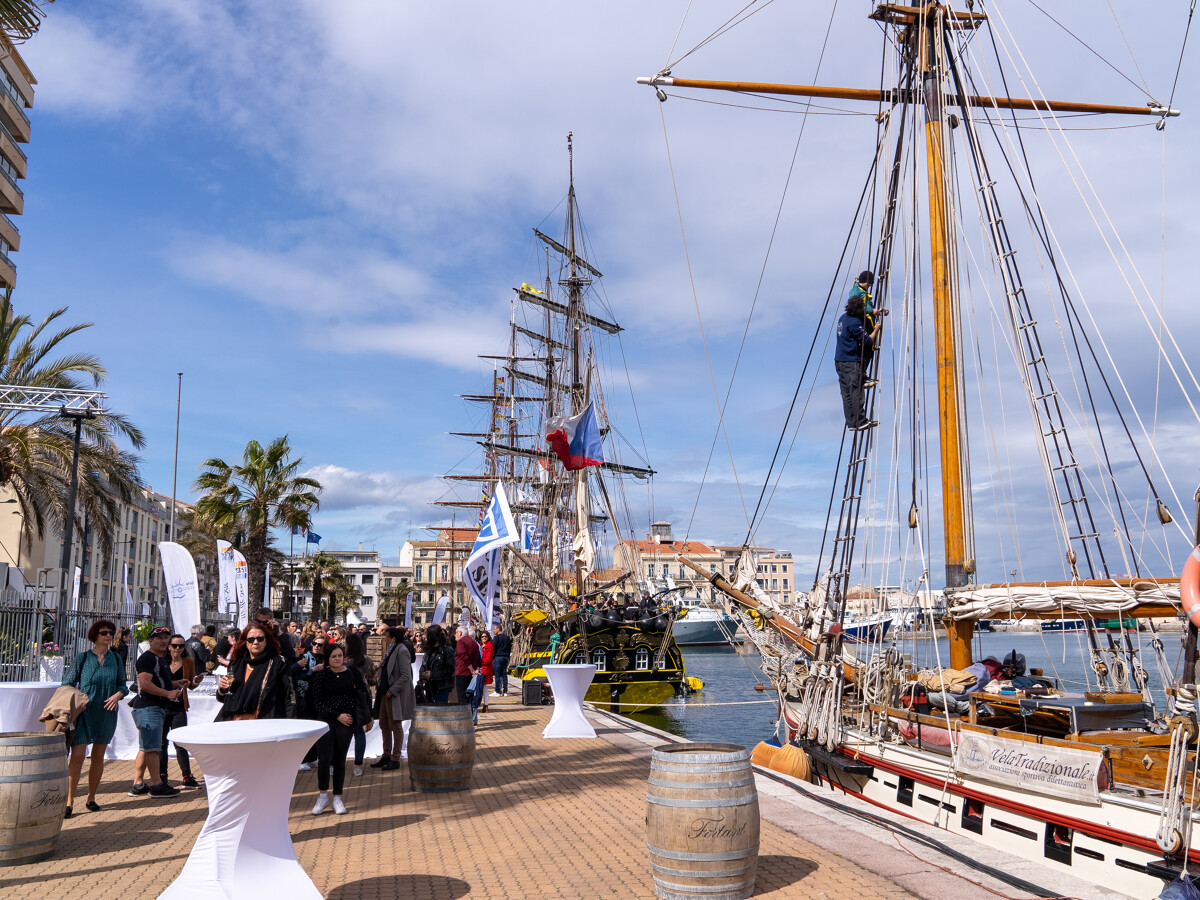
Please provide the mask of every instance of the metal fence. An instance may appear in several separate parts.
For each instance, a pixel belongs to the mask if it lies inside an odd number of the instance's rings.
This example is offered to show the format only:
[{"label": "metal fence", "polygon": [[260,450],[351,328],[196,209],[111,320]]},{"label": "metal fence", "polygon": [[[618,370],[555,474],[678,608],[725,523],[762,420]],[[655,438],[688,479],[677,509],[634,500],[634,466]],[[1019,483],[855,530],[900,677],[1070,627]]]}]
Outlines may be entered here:
[{"label": "metal fence", "polygon": [[[55,592],[23,591],[5,589],[0,592],[0,682],[43,680],[43,671],[53,664],[47,662],[57,652],[67,665],[79,653],[91,647],[86,635],[93,622],[102,619],[110,620],[118,627],[133,628],[140,620],[171,626],[170,615],[159,611],[148,615],[129,611],[122,602],[98,601],[80,598],[77,607],[60,612],[56,609]],[[220,634],[232,624],[233,616],[213,613],[204,617],[203,624],[215,624]],[[127,659],[127,677],[131,677],[138,651],[131,641]],[[56,633],[63,635],[62,642],[57,648],[53,647]],[[63,628],[60,632],[55,626],[61,615]]]}]

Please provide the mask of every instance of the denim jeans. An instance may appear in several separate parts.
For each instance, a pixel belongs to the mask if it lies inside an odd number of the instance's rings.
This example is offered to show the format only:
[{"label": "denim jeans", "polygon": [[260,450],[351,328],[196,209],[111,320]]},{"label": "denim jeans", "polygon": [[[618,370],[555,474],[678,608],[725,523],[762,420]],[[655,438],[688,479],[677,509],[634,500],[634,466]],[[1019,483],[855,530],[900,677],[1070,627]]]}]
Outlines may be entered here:
[{"label": "denim jeans", "polygon": [[139,749],[145,752],[159,753],[161,749],[163,733],[164,717],[164,709],[157,705],[132,709],[133,718],[138,730],[139,740]]},{"label": "denim jeans", "polygon": [[493,663],[495,690],[497,694],[506,694],[508,690],[508,670],[509,656],[498,656],[493,658]]}]

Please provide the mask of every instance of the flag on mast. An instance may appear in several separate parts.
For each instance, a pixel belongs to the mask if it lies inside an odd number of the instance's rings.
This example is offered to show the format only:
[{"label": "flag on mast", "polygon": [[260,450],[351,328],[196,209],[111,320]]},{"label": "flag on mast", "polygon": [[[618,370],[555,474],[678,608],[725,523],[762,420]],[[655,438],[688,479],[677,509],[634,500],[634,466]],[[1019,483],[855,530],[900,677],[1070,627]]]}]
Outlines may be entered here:
[{"label": "flag on mast", "polygon": [[463,570],[463,577],[470,594],[481,609],[486,627],[491,628],[494,610],[494,603],[499,594],[499,567],[502,548],[519,540],[520,534],[513,520],[502,482],[497,482],[478,535]]},{"label": "flag on mast", "polygon": [[602,441],[593,403],[589,403],[587,407],[576,416],[568,417],[549,417],[547,440],[568,471],[575,471],[590,466],[602,465],[604,461]]}]

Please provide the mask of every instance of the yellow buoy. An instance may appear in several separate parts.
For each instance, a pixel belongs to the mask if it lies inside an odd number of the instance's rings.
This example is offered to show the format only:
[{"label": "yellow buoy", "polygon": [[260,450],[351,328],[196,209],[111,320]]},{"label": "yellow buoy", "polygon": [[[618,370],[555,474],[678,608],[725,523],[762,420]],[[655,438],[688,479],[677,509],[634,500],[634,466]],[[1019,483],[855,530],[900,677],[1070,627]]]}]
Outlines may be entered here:
[{"label": "yellow buoy", "polygon": [[752,764],[770,768],[772,759],[778,754],[780,748],[765,742],[761,742],[755,746],[752,753],[751,760]]},{"label": "yellow buoy", "polygon": [[791,776],[806,782],[811,776],[811,765],[806,753],[798,747],[789,744],[780,748],[768,764],[768,768],[783,774]]},{"label": "yellow buoy", "polygon": [[687,686],[690,691],[695,692],[700,691],[704,686],[703,681],[697,677],[691,676],[686,676],[685,681]]}]

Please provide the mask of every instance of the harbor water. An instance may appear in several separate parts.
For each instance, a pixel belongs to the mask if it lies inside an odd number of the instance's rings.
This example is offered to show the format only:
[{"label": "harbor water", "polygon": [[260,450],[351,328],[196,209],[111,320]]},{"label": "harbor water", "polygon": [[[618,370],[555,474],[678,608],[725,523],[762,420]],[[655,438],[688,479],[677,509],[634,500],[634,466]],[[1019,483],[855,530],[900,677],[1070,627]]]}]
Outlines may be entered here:
[{"label": "harbor water", "polygon": [[[739,652],[730,647],[683,647],[687,673],[704,681],[703,690],[656,708],[631,715],[631,719],[694,741],[730,742],[750,746],[775,734],[774,692],[768,687],[762,694],[755,690],[756,679],[766,685],[768,680],[758,670],[758,654],[748,642]],[[1013,649],[1025,656],[1028,668],[1043,668],[1044,677],[1055,680],[1064,691],[1077,692],[1096,688],[1096,677],[1090,667],[1087,633],[983,632],[976,635],[973,653],[976,660],[991,656],[1001,659]],[[935,642],[927,635],[897,634],[894,644],[920,668],[935,668],[939,657],[943,665],[948,665],[948,641],[943,636]],[[1147,674],[1158,705],[1162,703],[1161,682],[1149,631],[1128,634]],[[1161,634],[1164,658],[1172,672],[1178,672],[1182,655],[1182,634],[1175,632]],[[1102,632],[1097,635],[1103,650],[1108,650],[1108,637]],[[1120,634],[1112,634],[1116,645],[1125,646]]]}]

